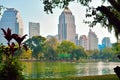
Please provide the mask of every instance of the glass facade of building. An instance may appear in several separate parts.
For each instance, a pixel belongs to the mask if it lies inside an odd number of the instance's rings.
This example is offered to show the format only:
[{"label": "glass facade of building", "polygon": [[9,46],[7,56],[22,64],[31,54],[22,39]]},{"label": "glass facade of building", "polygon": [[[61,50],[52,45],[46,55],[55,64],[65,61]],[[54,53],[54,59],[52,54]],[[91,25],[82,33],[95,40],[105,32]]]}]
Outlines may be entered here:
[{"label": "glass facade of building", "polygon": [[111,48],[112,46],[111,42],[109,37],[104,37],[102,41],[102,45],[104,45],[106,47]]},{"label": "glass facade of building", "polygon": [[[0,21],[0,28],[2,28],[6,30],[8,29],[6,28],[10,28],[12,31],[12,33],[19,34],[21,37],[23,34],[23,28],[22,19],[21,19],[19,11],[15,10],[17,9],[11,8],[7,8],[6,12],[5,10]],[[0,35],[1,39],[0,37],[0,43],[6,44],[4,43],[6,43],[6,39],[5,41],[3,33],[4,32],[0,31]]]}]

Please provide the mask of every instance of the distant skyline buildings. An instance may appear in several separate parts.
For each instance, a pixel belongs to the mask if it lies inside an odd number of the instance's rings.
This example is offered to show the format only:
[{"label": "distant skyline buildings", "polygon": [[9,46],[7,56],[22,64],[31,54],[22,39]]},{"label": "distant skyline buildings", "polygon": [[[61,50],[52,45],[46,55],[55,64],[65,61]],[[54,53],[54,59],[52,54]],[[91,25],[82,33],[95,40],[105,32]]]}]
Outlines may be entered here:
[{"label": "distant skyline buildings", "polygon": [[[12,33],[19,34],[21,37],[23,34],[23,26],[22,19],[20,15],[20,12],[17,10],[13,8],[7,8],[4,12],[1,18],[0,23],[0,28],[4,28],[6,31],[8,27],[9,28],[12,30]],[[6,40],[4,38],[3,33],[4,32],[0,31],[0,43],[6,44]]]},{"label": "distant skyline buildings", "polygon": [[95,31],[94,33],[91,29],[89,29],[88,38],[88,50],[98,50],[98,38],[96,34],[95,35]]},{"label": "distant skyline buildings", "polygon": [[89,31],[88,36],[85,35],[81,35],[79,39],[79,46],[81,46],[86,50],[98,50],[98,39],[96,33],[95,35],[95,31],[94,33],[90,28]]},{"label": "distant skyline buildings", "polygon": [[40,34],[40,23],[33,22],[29,22],[29,38],[32,38],[34,36],[39,36]]},{"label": "distant skyline buildings", "polygon": [[104,47],[107,48],[105,47],[111,48],[112,46],[111,42],[109,37],[104,37],[102,40],[102,45],[106,46]]},{"label": "distant skyline buildings", "polygon": [[[76,31],[75,20],[74,15],[72,15],[72,13],[68,7],[65,7],[65,8],[59,17],[58,31],[58,35],[52,36],[48,36],[48,38],[50,38],[54,37],[58,39],[59,41],[66,40],[74,42],[77,45],[79,45],[83,47],[87,50],[93,50],[98,49],[98,38],[96,34],[90,29],[88,35],[88,36],[82,35],[81,34],[80,39],[77,33],[76,35]],[[5,10],[0,21],[0,28],[8,29],[7,28],[9,27],[11,30],[12,28],[12,33],[17,33],[15,34],[23,35],[23,26],[21,17],[19,11],[15,10],[17,9],[11,8],[7,8],[9,9]],[[29,37],[31,38],[33,36],[39,36],[40,34],[40,23],[34,22],[30,22],[28,23],[29,25]],[[5,39],[3,39],[3,34],[1,30],[0,32],[0,42],[3,43],[5,42]],[[111,42],[111,41],[107,39],[105,40],[108,41],[110,44]],[[104,45],[108,46],[107,43],[108,45],[107,41],[105,44],[104,42]],[[9,26],[13,26],[11,27]],[[79,40],[77,39],[79,38]],[[103,42],[101,43],[103,44]],[[2,27],[3,26],[5,27]]]},{"label": "distant skyline buildings", "polygon": [[72,13],[68,7],[65,7],[63,11],[59,17],[58,31],[58,39],[60,42],[64,40],[67,40],[75,43],[76,45],[76,38],[75,40],[76,34],[76,28],[74,16],[73,17]]},{"label": "distant skyline buildings", "polygon": [[79,45],[82,46],[86,51],[88,48],[88,39],[86,35],[81,35],[79,39]]}]

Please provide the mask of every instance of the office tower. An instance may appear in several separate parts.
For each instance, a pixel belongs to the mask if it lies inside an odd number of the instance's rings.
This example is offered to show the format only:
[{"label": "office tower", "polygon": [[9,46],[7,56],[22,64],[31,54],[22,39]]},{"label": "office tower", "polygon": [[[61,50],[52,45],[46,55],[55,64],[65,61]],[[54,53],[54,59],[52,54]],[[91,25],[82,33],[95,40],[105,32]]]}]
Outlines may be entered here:
[{"label": "office tower", "polygon": [[39,23],[29,22],[29,38],[32,38],[34,36],[39,36],[40,34],[40,24]]},{"label": "office tower", "polygon": [[[0,23],[0,28],[4,28],[6,31],[8,27],[9,28],[12,30],[12,33],[19,34],[21,37],[23,34],[23,26],[21,17],[19,11],[13,8],[7,8],[4,12],[1,18]],[[6,44],[6,41],[3,36],[4,36],[2,31],[0,31],[0,43]]]},{"label": "office tower", "polygon": [[86,51],[88,48],[88,42],[87,44],[88,40],[86,36],[87,35],[81,35],[79,39],[79,45],[82,46]]},{"label": "office tower", "polygon": [[106,47],[111,48],[112,46],[111,42],[109,37],[104,37],[102,41],[102,45],[104,45]]},{"label": "office tower", "polygon": [[72,42],[76,43],[75,40],[76,42],[75,38],[76,34],[76,29],[74,15],[73,17],[72,13],[68,7],[65,7],[63,11],[59,17],[58,31],[58,39],[60,42],[64,40],[72,41]]},{"label": "office tower", "polygon": [[91,28],[89,31],[88,38],[88,50],[98,50],[98,39],[96,34],[94,33],[96,32],[92,32]]}]

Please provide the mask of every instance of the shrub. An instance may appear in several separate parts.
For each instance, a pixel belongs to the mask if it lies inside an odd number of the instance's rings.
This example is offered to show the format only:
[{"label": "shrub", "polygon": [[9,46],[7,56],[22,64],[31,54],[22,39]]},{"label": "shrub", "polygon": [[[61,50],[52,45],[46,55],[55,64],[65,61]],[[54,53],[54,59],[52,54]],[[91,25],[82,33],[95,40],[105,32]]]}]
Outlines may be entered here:
[{"label": "shrub", "polygon": [[[7,47],[3,46],[5,47],[2,47],[1,52],[2,53],[4,54],[6,58],[5,57],[5,61],[4,59],[1,64],[2,64],[0,71],[0,80],[24,80],[24,76],[22,75],[22,71],[23,69],[21,64],[18,58],[14,56],[15,52],[15,51],[20,50],[20,48],[24,47],[27,51],[27,47],[21,42],[25,39],[26,35],[25,35],[21,37],[19,35],[15,34],[11,34],[11,29],[8,28],[6,32],[2,27],[3,34],[4,32],[4,37],[7,41],[8,46]],[[15,40],[17,44],[14,44],[16,43],[11,41],[13,38]],[[17,45],[19,46],[16,46]]]}]

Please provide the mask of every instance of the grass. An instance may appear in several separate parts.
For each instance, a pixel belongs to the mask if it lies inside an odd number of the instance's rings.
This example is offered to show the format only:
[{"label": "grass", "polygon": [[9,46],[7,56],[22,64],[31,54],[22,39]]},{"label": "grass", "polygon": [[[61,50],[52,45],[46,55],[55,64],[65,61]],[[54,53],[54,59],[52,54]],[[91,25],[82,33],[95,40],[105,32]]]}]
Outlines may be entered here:
[{"label": "grass", "polygon": [[116,76],[118,75],[112,74],[108,75],[104,75],[90,76],[86,76],[76,77],[72,77],[58,78],[48,78],[34,79],[26,79],[29,80],[118,80],[120,79]]}]

